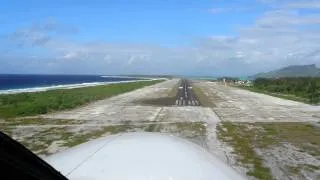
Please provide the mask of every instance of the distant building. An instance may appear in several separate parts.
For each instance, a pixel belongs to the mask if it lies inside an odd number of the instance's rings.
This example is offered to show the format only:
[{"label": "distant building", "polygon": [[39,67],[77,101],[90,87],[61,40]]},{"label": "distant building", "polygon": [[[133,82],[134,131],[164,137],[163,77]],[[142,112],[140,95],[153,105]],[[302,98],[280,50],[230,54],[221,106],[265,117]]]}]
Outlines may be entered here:
[{"label": "distant building", "polygon": [[234,83],[238,85],[244,85],[249,86],[253,83],[249,80],[239,80]]}]

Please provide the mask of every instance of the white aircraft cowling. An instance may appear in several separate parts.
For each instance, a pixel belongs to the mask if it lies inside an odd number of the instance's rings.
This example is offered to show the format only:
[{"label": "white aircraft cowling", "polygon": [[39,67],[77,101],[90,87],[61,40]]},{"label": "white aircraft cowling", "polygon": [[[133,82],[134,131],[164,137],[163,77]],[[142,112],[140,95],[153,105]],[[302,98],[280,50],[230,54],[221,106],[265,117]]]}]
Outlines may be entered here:
[{"label": "white aircraft cowling", "polygon": [[199,146],[195,144],[174,136],[165,135],[156,133],[129,133],[104,137],[85,143],[45,158],[46,161],[71,180],[216,180],[237,180],[246,179],[231,168]]}]

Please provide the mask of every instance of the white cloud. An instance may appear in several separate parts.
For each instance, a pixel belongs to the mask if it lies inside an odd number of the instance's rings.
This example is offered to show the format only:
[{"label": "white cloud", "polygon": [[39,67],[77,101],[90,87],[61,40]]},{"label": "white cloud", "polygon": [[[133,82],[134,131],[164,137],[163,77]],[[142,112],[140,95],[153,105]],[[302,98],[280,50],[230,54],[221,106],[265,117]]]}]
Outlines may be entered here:
[{"label": "white cloud", "polygon": [[214,14],[218,14],[228,12],[230,11],[230,8],[214,8],[210,9],[210,12]]},{"label": "white cloud", "polygon": [[213,14],[229,13],[237,13],[246,12],[252,10],[254,10],[250,7],[239,7],[239,5],[238,5],[234,7],[218,7],[212,8],[208,11]]},{"label": "white cloud", "polygon": [[66,53],[63,57],[65,59],[71,59],[78,58],[78,54],[74,52],[70,52]]},{"label": "white cloud", "polygon": [[257,24],[260,26],[270,27],[274,27],[278,29],[281,27],[287,27],[289,25],[295,25],[314,24],[320,24],[320,14],[316,14],[300,15],[297,11],[293,10],[274,10],[276,11],[272,11],[268,12],[262,17],[257,20]]},{"label": "white cloud", "polygon": [[[320,31],[308,27],[315,26],[319,29],[320,18],[320,14],[311,14],[301,15],[296,9],[279,9],[266,12],[258,18],[257,18],[253,25],[240,28],[237,36],[214,36],[196,39],[192,45],[187,47],[177,47],[171,48],[154,45],[150,45],[122,43],[120,44],[97,41],[87,42],[76,42],[49,36],[48,30],[56,32],[53,27],[61,26],[56,22],[52,23],[47,26],[35,26],[18,31],[12,35],[14,41],[28,45],[40,47],[50,52],[51,58],[46,58],[46,60],[33,61],[28,66],[29,70],[62,73],[86,73],[109,74],[133,73],[150,74],[164,73],[168,74],[213,75],[240,75],[245,74],[249,75],[261,71],[270,70],[292,64],[308,64],[315,63],[320,65]],[[11,58],[10,68],[23,69],[27,70],[23,63],[19,62],[19,58]]]},{"label": "white cloud", "polygon": [[318,0],[307,0],[301,1],[302,0],[298,1],[294,1],[290,3],[288,3],[285,7],[289,8],[300,9],[320,9],[320,1]]},{"label": "white cloud", "polygon": [[259,2],[269,6],[269,7],[273,7],[275,9],[312,9],[320,9],[320,1],[318,0],[256,0]]},{"label": "white cloud", "polygon": [[320,31],[317,31],[307,28],[307,25],[318,25],[320,18],[320,16],[316,15],[309,16],[301,15],[293,10],[278,10],[266,12],[264,15],[257,19],[254,25],[240,29],[238,37],[229,37],[221,36],[204,39],[200,42],[197,43],[203,54],[209,55],[211,61],[214,61],[216,65],[227,69],[230,64],[237,64],[238,68],[233,71],[245,73],[239,69],[247,70],[248,72],[269,70],[292,64],[310,64],[315,63],[320,65],[320,44],[318,43],[320,39]]},{"label": "white cloud", "polygon": [[57,33],[75,33],[78,31],[75,27],[68,25],[63,24],[59,24],[56,20],[52,18],[48,18],[43,22],[34,24],[30,27],[17,29],[16,31],[9,35],[8,34],[8,39],[13,40],[11,41],[18,43],[20,46],[23,45],[46,46],[52,39],[52,34]]}]

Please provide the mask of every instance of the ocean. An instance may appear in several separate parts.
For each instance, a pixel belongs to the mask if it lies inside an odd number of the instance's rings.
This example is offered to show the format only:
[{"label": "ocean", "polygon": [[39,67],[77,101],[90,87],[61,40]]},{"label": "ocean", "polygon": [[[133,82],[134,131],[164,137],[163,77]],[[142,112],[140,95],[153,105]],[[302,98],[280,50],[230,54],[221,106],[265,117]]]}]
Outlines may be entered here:
[{"label": "ocean", "polygon": [[141,80],[143,79],[130,77],[112,76],[86,75],[14,75],[0,74],[0,94],[9,93],[28,92],[43,91],[52,89],[67,88],[71,88],[100,85],[103,84],[124,82]]}]

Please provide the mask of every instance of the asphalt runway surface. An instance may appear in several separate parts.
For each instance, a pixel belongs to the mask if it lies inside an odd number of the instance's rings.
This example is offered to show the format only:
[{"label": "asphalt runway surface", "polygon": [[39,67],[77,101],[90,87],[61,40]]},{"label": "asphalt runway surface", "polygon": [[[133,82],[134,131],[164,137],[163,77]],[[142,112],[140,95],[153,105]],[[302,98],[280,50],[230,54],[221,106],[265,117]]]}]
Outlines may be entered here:
[{"label": "asphalt runway surface", "polygon": [[180,106],[200,106],[200,103],[195,94],[193,90],[193,88],[188,80],[184,79],[183,78],[180,82],[180,84],[177,95],[176,102],[175,100],[175,105]]}]

